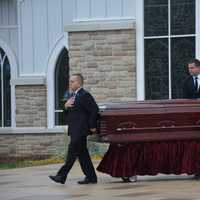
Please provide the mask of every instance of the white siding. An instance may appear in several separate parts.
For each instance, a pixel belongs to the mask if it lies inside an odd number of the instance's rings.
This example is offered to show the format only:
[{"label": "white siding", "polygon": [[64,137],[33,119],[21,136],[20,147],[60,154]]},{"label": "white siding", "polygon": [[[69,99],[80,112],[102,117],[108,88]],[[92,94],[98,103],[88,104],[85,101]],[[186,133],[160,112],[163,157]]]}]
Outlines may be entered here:
[{"label": "white siding", "polygon": [[[20,28],[20,39],[19,43],[20,47],[20,75],[46,75],[47,66],[47,62],[50,54],[55,47],[57,41],[61,38],[64,33],[64,26],[78,20],[92,20],[107,19],[134,18],[135,8],[135,0],[24,0],[19,2],[19,13],[18,13]],[[14,20],[14,16],[12,20]]]},{"label": "white siding", "polygon": [[20,24],[20,50],[21,54],[20,61],[20,75],[46,75],[47,65],[48,60],[50,52],[52,51],[57,41],[64,33],[64,26],[67,24],[72,23],[74,14],[73,9],[74,5],[71,0],[26,0],[20,1],[19,8],[19,15],[18,13]]},{"label": "white siding", "polygon": [[17,1],[15,0],[0,0],[0,27],[3,26],[13,25],[17,25]]},{"label": "white siding", "polygon": [[0,23],[5,26],[5,25],[9,25],[8,21],[9,17],[9,9],[8,11],[9,5],[8,7],[9,2],[5,0],[4,0],[0,1],[1,6],[0,4],[1,12],[1,19],[0,17],[1,22]]},{"label": "white siding", "polygon": [[9,42],[11,47],[14,51],[15,55],[18,55],[18,49],[19,51],[18,44],[18,29],[17,28],[15,29],[11,29],[10,32],[10,38],[9,36],[10,41],[11,42]]},{"label": "white siding", "polygon": [[126,17],[131,17],[135,18],[136,16],[136,0],[123,0],[123,16]]},{"label": "white siding", "polygon": [[67,25],[68,24],[72,23],[75,14],[74,9],[74,0],[73,1],[71,0],[62,0],[62,9],[63,21],[63,25],[62,25],[63,27]]},{"label": "white siding", "polygon": [[81,0],[74,0],[77,2],[75,3],[76,9],[75,7],[76,11],[75,9],[76,14],[76,18],[79,19],[86,19],[90,18],[91,14],[90,4],[90,0],[83,0],[85,1]]},{"label": "white siding", "polygon": [[47,2],[45,1],[37,0],[33,0],[33,33],[34,53],[34,73],[38,74],[43,73],[45,73],[45,69],[48,52],[48,34],[47,29],[48,31],[47,24]]},{"label": "white siding", "polygon": [[122,0],[107,0],[107,11],[108,9],[107,14],[108,12],[107,17],[111,18],[114,17],[122,17],[122,7],[123,9],[122,5],[123,7],[122,2]]},{"label": "white siding", "polygon": [[50,47],[50,49],[55,42],[59,36],[63,31],[64,27],[62,25],[62,9],[61,0],[48,0],[48,29],[49,37],[48,35]]},{"label": "white siding", "polygon": [[91,3],[91,18],[105,18],[107,16],[106,7],[106,0],[100,0],[102,1],[96,0],[92,0]]},{"label": "white siding", "polygon": [[32,9],[32,0],[26,0],[21,2],[21,17],[20,21],[21,33],[21,57],[22,61],[20,64],[20,73],[25,74],[33,74],[34,72],[34,55],[33,36],[33,19],[32,14],[33,16]]},{"label": "white siding", "polygon": [[9,29],[1,29],[0,27],[0,38],[2,38],[8,45],[10,43],[9,36],[9,31],[10,33]]},{"label": "white siding", "polygon": [[15,0],[11,0],[7,1],[9,2],[8,9],[9,7],[9,25],[17,25],[17,1]]},{"label": "white siding", "polygon": [[83,0],[74,0],[75,10],[75,15],[74,21],[85,21],[92,20],[92,21],[101,19],[102,20],[107,20],[107,19],[111,20],[129,18],[135,19],[136,13],[136,0]]},{"label": "white siding", "polygon": [[16,56],[18,53],[18,39],[17,15],[17,1],[15,0],[0,0],[0,39],[4,41],[13,51],[13,52]]}]

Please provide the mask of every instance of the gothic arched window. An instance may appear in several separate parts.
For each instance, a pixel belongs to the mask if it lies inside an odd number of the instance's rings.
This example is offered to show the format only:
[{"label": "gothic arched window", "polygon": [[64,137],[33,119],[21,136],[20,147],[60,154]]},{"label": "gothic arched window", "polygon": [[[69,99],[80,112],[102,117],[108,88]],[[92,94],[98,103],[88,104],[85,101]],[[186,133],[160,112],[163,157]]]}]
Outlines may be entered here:
[{"label": "gothic arched window", "polygon": [[3,49],[0,46],[0,127],[7,127],[11,126],[11,95],[10,78],[10,64],[7,56]]},{"label": "gothic arched window", "polygon": [[55,73],[55,114],[55,125],[66,125],[65,114],[63,113],[63,109],[64,99],[65,99],[68,92],[69,84],[69,80],[68,82],[69,76],[69,64],[68,51],[65,49],[63,49],[59,56],[56,64]]}]

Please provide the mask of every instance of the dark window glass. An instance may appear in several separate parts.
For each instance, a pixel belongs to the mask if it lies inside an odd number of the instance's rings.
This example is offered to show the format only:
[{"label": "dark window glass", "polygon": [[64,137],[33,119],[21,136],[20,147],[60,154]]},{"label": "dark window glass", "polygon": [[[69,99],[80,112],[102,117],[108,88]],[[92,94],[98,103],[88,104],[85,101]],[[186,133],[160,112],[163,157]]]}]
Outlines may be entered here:
[{"label": "dark window glass", "polygon": [[[68,80],[69,78],[69,64],[68,51],[65,49],[63,49],[63,50],[58,58],[55,70],[55,110],[62,110],[63,108],[63,97],[64,99],[66,95],[68,90],[69,84]],[[66,124],[65,119],[65,115],[58,113],[56,113],[55,116],[55,125],[63,125],[63,123]]]},{"label": "dark window glass", "polygon": [[2,84],[1,71],[2,71],[1,68],[2,70],[1,62],[2,58],[1,51],[1,47],[0,49],[0,127],[2,127]]},{"label": "dark window glass", "polygon": [[144,35],[147,36],[157,36],[168,35],[168,0],[145,0],[144,3]]},{"label": "dark window glass", "polygon": [[0,50],[0,126],[2,127],[6,127],[11,126],[11,95],[10,78],[10,65],[7,57],[5,53],[1,47]]},{"label": "dark window glass", "polygon": [[55,125],[66,125],[66,114],[63,112],[56,112],[55,115]]},{"label": "dark window glass", "polygon": [[146,39],[145,42],[145,94],[145,98],[154,100],[155,99],[168,99],[168,89],[169,91],[168,84],[168,39]]},{"label": "dark window glass", "polygon": [[4,104],[4,126],[6,127],[11,126],[11,95],[10,78],[10,65],[8,61],[7,56],[4,62],[3,69],[3,79],[4,79],[3,81],[4,101],[3,100]]},{"label": "dark window glass", "polygon": [[172,35],[189,34],[194,34],[195,32],[195,0],[171,0],[171,33]]},{"label": "dark window glass", "polygon": [[172,48],[171,55],[171,69],[172,89],[172,98],[182,98],[182,89],[183,81],[186,77],[187,73],[187,64],[191,59],[195,57],[195,38],[193,37],[186,37],[184,38],[172,38],[171,43],[171,50]]}]

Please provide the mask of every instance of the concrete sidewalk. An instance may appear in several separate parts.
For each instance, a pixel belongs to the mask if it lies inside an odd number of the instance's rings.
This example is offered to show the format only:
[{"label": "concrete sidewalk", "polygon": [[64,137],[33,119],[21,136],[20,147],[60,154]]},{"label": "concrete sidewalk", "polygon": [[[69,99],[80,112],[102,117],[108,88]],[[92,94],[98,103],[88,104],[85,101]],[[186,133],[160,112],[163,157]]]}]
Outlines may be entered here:
[{"label": "concrete sidewalk", "polygon": [[[77,162],[70,172],[68,179],[65,185],[58,184],[51,181],[48,177],[48,175],[56,173],[60,166],[61,165],[52,165],[6,170],[0,170],[0,200],[67,200],[71,199],[78,200],[102,200],[113,199],[118,200],[122,199],[151,200],[200,200],[200,181],[194,180],[192,176],[180,175],[182,176],[176,176],[172,175],[168,176],[161,175],[155,176],[139,176],[137,182],[131,183],[124,183],[118,178],[113,178],[108,175],[100,173],[97,173],[98,177],[98,184],[82,185],[78,185],[76,181],[83,180],[83,175]],[[96,161],[94,163],[96,167],[99,163]]]}]

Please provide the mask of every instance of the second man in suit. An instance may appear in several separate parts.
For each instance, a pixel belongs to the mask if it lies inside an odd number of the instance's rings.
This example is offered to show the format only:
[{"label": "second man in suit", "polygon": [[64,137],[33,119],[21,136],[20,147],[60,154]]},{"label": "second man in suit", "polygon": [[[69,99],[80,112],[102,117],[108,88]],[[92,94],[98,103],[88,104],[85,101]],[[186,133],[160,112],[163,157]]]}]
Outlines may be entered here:
[{"label": "second man in suit", "polygon": [[190,75],[188,76],[184,82],[183,87],[183,98],[190,99],[196,98],[200,98],[200,61],[197,59],[192,59],[188,64],[188,70]]}]

